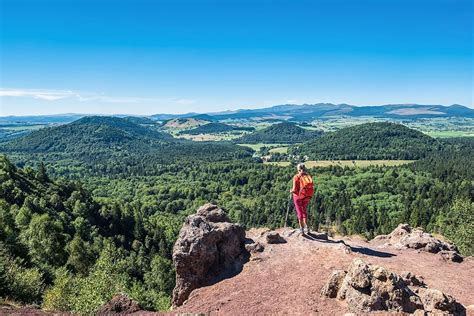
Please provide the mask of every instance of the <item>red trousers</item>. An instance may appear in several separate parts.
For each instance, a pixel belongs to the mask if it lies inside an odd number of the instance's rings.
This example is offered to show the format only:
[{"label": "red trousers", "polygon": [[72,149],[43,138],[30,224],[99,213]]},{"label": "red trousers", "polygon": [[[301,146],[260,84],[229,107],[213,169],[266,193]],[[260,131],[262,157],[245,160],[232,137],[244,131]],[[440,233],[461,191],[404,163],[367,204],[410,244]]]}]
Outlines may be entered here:
[{"label": "red trousers", "polygon": [[297,218],[300,220],[304,218],[305,219],[307,219],[307,207],[310,201],[310,198],[304,199],[299,199],[297,194],[293,194],[293,198],[296,211],[297,214]]}]

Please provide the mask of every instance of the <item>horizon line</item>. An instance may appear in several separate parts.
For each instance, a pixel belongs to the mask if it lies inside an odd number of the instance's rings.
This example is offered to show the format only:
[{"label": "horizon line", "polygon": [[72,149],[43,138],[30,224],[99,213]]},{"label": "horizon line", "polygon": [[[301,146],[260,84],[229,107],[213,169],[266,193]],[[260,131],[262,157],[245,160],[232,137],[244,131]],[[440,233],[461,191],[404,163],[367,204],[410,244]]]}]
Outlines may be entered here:
[{"label": "horizon line", "polygon": [[31,117],[52,116],[92,116],[126,116],[147,117],[161,115],[187,115],[191,114],[196,115],[216,115],[220,113],[231,112],[235,112],[249,110],[267,109],[278,106],[307,106],[330,105],[340,106],[342,105],[354,107],[372,107],[395,106],[440,106],[444,107],[459,106],[474,110],[474,107],[472,107],[456,103],[448,105],[442,104],[430,104],[408,103],[391,103],[375,105],[355,105],[346,103],[317,102],[319,103],[310,103],[294,104],[290,103],[282,104],[277,104],[265,107],[247,108],[240,108],[233,110],[226,110],[210,112],[196,112],[166,113],[139,114],[127,113],[91,113],[93,112],[86,113],[74,112],[58,113],[42,114],[20,115],[0,115],[0,118],[17,117],[26,117],[33,116]]}]

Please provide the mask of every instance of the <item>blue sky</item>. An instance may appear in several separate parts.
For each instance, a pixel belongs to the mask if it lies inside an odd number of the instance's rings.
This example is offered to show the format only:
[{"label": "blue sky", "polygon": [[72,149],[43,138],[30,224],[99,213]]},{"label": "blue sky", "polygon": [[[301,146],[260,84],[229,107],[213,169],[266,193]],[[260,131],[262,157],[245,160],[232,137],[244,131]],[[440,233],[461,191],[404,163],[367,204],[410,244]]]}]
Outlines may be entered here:
[{"label": "blue sky", "polygon": [[68,113],[124,113],[137,114],[203,112],[242,108],[251,108],[288,103],[312,103],[325,102],[370,105],[394,103],[452,104],[456,103],[473,107],[473,0],[352,0],[221,1],[65,0],[0,0],[0,49],[0,115],[14,115]]}]

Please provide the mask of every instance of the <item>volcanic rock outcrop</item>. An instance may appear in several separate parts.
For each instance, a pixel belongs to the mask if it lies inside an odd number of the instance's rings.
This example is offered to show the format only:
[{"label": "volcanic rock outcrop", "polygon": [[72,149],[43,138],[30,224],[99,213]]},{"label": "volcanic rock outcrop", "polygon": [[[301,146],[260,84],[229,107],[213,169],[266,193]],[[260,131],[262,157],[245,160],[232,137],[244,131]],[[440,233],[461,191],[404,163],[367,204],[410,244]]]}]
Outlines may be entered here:
[{"label": "volcanic rock outcrop", "polygon": [[197,210],[196,214],[188,216],[180,232],[173,250],[173,261],[176,272],[176,285],[174,289],[172,302],[174,307],[182,305],[194,289],[210,284],[221,277],[235,273],[241,270],[244,262],[249,255],[245,247],[245,230],[241,225],[232,223],[224,211],[216,205],[210,204],[205,204]]},{"label": "volcanic rock outcrop", "polygon": [[331,298],[335,298],[346,301],[349,311],[356,313],[364,313],[374,311],[388,311],[414,313],[418,310],[437,315],[465,315],[465,308],[452,297],[438,290],[427,288],[424,283],[419,277],[409,273],[404,273],[401,277],[380,266],[367,264],[360,259],[354,259],[347,271],[339,270],[333,271],[327,282],[322,289],[321,295]]},{"label": "volcanic rock outcrop", "polygon": [[463,258],[458,252],[457,247],[453,244],[439,240],[432,235],[420,229],[414,229],[407,224],[401,224],[393,231],[388,235],[382,235],[375,237],[373,241],[378,242],[385,242],[384,246],[392,246],[399,249],[406,248],[410,248],[432,253],[438,253],[444,260],[456,262],[462,262]]}]

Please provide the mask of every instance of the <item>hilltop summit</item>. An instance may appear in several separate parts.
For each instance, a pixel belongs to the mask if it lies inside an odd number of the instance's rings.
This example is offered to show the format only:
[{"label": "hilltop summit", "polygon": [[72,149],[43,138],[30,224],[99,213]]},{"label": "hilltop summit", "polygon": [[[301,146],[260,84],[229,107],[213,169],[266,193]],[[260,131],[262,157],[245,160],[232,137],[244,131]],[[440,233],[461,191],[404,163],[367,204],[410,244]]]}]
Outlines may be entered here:
[{"label": "hilltop summit", "polygon": [[[367,312],[372,311],[394,311],[440,313],[450,313],[456,315],[465,315],[465,310],[471,311],[474,306],[474,292],[471,286],[471,281],[474,277],[474,260],[467,258],[461,264],[447,260],[442,255],[418,250],[413,247],[399,247],[383,241],[407,238],[411,240],[413,232],[428,237],[406,225],[401,225],[390,235],[370,241],[365,241],[357,237],[331,238],[321,238],[320,234],[301,235],[298,231],[290,228],[278,229],[275,233],[265,228],[253,229],[246,232],[246,248],[251,254],[250,260],[244,264],[241,272],[194,290],[190,293],[189,298],[173,310],[178,313],[209,313],[226,315],[247,314],[295,314],[308,315],[317,314],[326,315],[343,314],[349,311]],[[284,242],[273,243],[269,237],[279,233]],[[430,242],[436,241],[444,247],[455,249],[454,245],[432,238]],[[367,296],[372,290],[370,283],[378,286],[372,289],[379,298]],[[338,279],[335,271],[347,271]],[[195,249],[206,249],[195,245]],[[197,266],[202,263],[194,262]],[[344,295],[337,292],[344,291]]]},{"label": "hilltop summit", "polygon": [[419,159],[424,157],[429,153],[437,149],[438,142],[429,136],[400,124],[385,122],[379,122],[377,123],[368,123],[344,128],[335,132],[327,133],[320,137],[303,143],[300,147],[295,149],[294,152],[303,156],[308,156],[310,160],[329,159],[365,159],[369,160],[374,159]]}]

